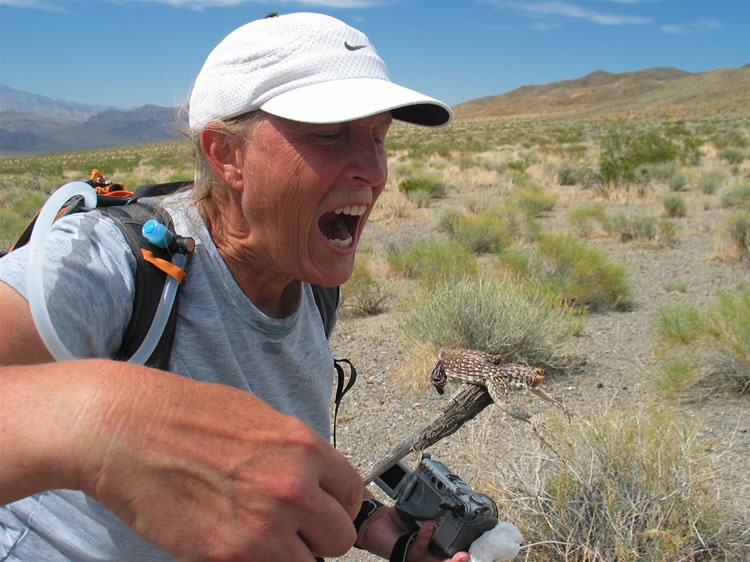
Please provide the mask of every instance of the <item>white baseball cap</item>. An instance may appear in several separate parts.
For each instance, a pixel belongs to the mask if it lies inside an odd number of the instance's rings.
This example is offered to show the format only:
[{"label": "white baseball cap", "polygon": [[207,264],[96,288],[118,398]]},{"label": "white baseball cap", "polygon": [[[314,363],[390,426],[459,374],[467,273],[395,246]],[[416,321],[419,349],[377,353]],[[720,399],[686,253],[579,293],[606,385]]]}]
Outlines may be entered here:
[{"label": "white baseball cap", "polygon": [[311,13],[296,13],[253,21],[235,30],[220,42],[209,55],[194,84],[189,103],[189,124],[191,130],[199,130],[212,120],[226,119],[257,109],[291,120],[309,123],[334,123],[354,120],[388,111],[392,112],[394,119],[431,127],[447,125],[454,117],[451,108],[442,102],[391,82],[387,67],[365,34],[330,16]]}]

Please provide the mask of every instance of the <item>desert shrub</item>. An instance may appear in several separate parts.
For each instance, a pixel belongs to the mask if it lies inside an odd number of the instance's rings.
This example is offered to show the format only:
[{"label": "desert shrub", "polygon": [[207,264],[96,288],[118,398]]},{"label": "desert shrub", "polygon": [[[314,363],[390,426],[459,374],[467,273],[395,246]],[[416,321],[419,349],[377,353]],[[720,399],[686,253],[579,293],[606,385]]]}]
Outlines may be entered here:
[{"label": "desert shrub", "polygon": [[568,186],[579,185],[585,188],[590,188],[595,178],[595,172],[590,168],[586,167],[564,166],[558,171],[557,178],[560,185]]},{"label": "desert shrub", "polygon": [[668,185],[670,190],[677,192],[684,190],[688,184],[688,179],[685,175],[681,174],[676,174],[668,179]]},{"label": "desert shrub", "polygon": [[469,197],[465,202],[465,206],[468,211],[475,214],[480,213],[486,210],[490,201],[486,198]]},{"label": "desert shrub", "polygon": [[[506,424],[504,430],[510,434],[496,444],[495,470],[483,472],[480,485],[497,501],[499,511],[518,526],[524,537],[523,560],[535,561],[559,560],[588,562],[611,561],[741,560],[747,546],[747,524],[734,506],[733,500],[721,478],[722,468],[715,455],[707,451],[700,437],[698,424],[661,405],[657,408],[597,409],[585,416],[576,417],[569,423],[559,415],[545,421],[545,441],[550,445],[520,452],[516,444],[521,436],[512,434],[513,428]],[[495,417],[494,424],[503,423]]]},{"label": "desert shrub", "polygon": [[398,186],[398,190],[408,196],[414,192],[420,191],[429,193],[432,198],[440,198],[445,196],[446,188],[443,182],[436,178],[431,176],[424,175],[420,176],[407,178],[401,181]]},{"label": "desert shrub", "polygon": [[399,329],[413,342],[435,348],[455,346],[479,350],[502,356],[504,360],[546,367],[558,367],[565,354],[563,350],[566,341],[581,330],[581,318],[559,304],[556,298],[536,284],[504,277],[479,277],[456,278],[442,282],[418,294],[399,320]]},{"label": "desert shrub", "polygon": [[697,182],[697,186],[700,191],[706,194],[712,194],[716,193],[726,180],[727,175],[725,171],[720,169],[703,171],[698,178]]},{"label": "desert shrub", "polygon": [[352,275],[342,288],[342,305],[344,309],[358,315],[375,315],[381,313],[385,308],[389,295],[383,284],[373,277],[371,270],[371,257],[365,252],[360,252],[355,261]]},{"label": "desert shrub", "polygon": [[652,178],[667,182],[677,174],[677,167],[675,161],[667,161],[648,166],[649,174]]},{"label": "desert shrub", "polygon": [[722,206],[732,208],[745,209],[750,210],[750,183],[743,183],[723,190],[721,196],[721,202]]},{"label": "desert shrub", "polygon": [[727,220],[727,230],[734,249],[740,257],[750,256],[750,212],[742,211],[729,216]]},{"label": "desert shrub", "polygon": [[701,148],[705,143],[705,139],[697,136],[685,136],[682,140],[678,155],[679,160],[684,164],[696,166],[700,164],[702,156]]},{"label": "desert shrub", "polygon": [[638,215],[629,216],[622,213],[619,213],[611,218],[605,227],[610,235],[615,236],[620,242],[627,242],[633,240],[654,240],[657,234],[657,220],[653,217]]},{"label": "desert shrub", "polygon": [[531,188],[515,192],[508,201],[508,204],[517,206],[524,214],[530,217],[537,217],[543,213],[551,211],[553,209],[557,199],[556,197],[543,192],[541,189],[535,189]]},{"label": "desert shrub", "polygon": [[474,275],[478,273],[478,263],[475,256],[463,246],[454,240],[441,240],[435,237],[425,237],[417,240],[402,249],[389,248],[387,258],[390,266],[407,277],[420,280],[428,285],[433,285],[443,279],[450,278],[460,275]]},{"label": "desert shrub", "polygon": [[541,237],[538,243],[538,252],[541,258],[540,277],[567,303],[593,311],[628,308],[631,304],[629,280],[625,268],[608,260],[600,250],[587,245],[574,237],[554,234],[548,234]]},{"label": "desert shrub", "polygon": [[573,209],[568,215],[568,221],[576,230],[581,236],[590,236],[593,231],[592,222],[597,222],[605,231],[608,227],[609,221],[606,212],[605,206],[601,203],[593,203]]},{"label": "desert shrub", "polygon": [[677,147],[670,139],[662,137],[660,133],[655,129],[640,131],[622,126],[611,127],[600,140],[601,150],[599,160],[599,177],[604,184],[616,185],[635,183],[643,178],[648,179],[649,175],[644,173],[646,165],[675,161],[677,154]]},{"label": "desert shrub", "polygon": [[579,160],[583,158],[588,150],[588,145],[581,143],[557,145],[553,148],[554,152],[572,160]]},{"label": "desert shrub", "polygon": [[450,235],[454,234],[457,228],[458,223],[464,216],[464,212],[456,207],[442,207],[437,211],[438,219],[438,230],[447,234]]},{"label": "desert shrub", "polygon": [[666,246],[674,246],[677,241],[677,228],[673,222],[668,220],[663,220],[658,223],[658,232],[656,236],[657,241]]},{"label": "desert shrub", "polygon": [[720,150],[731,147],[743,148],[748,146],[748,142],[741,131],[736,129],[732,129],[728,130],[720,131],[712,135],[710,139],[716,148]]},{"label": "desert shrub", "polygon": [[502,174],[507,170],[508,166],[506,161],[495,157],[485,157],[480,160],[480,166],[484,169],[497,172]]},{"label": "desert shrub", "polygon": [[687,213],[687,206],[683,198],[679,194],[673,193],[668,193],[662,196],[661,201],[666,216],[671,217],[685,217]]},{"label": "desert shrub", "polygon": [[466,170],[472,167],[478,166],[477,161],[472,156],[466,155],[461,155],[455,160],[455,164],[459,167],[460,170]]},{"label": "desert shrub", "polygon": [[433,195],[431,191],[416,189],[418,190],[413,190],[406,193],[406,198],[418,208],[428,208],[433,200]]},{"label": "desert shrub", "polygon": [[683,293],[687,293],[687,285],[682,282],[677,282],[675,283],[669,283],[665,284],[663,288],[666,292]]},{"label": "desert shrub", "polygon": [[0,250],[7,250],[17,240],[36,213],[44,205],[45,198],[44,194],[34,191],[11,190],[0,192]]},{"label": "desert shrub", "polygon": [[[711,390],[728,385],[740,393],[750,394],[750,289],[741,289],[734,292],[723,292],[712,302],[702,307],[685,304],[678,305],[661,310],[656,329],[657,336],[656,349],[670,366],[656,382],[664,388],[668,387],[677,375],[682,376],[683,386],[674,388],[674,392],[689,393],[699,386]],[[697,358],[692,361],[694,367],[688,371],[680,368],[680,363],[674,360],[684,355]]]},{"label": "desert shrub", "polygon": [[394,174],[400,176],[412,176],[417,174],[420,170],[424,168],[425,164],[423,161],[416,160],[418,161],[411,161],[399,164],[394,167]]},{"label": "desert shrub", "polygon": [[530,164],[527,160],[511,160],[506,163],[508,168],[517,172],[521,173],[525,173],[528,168]]},{"label": "desert shrub", "polygon": [[632,304],[630,295],[631,291],[626,270],[620,265],[610,262],[601,251],[585,244],[572,236],[545,233],[540,235],[537,245],[526,252],[525,258],[503,252],[497,258],[499,266],[503,269],[530,279],[537,280],[558,296],[561,301],[576,308],[594,311],[628,308]]},{"label": "desert shrub", "polygon": [[743,162],[746,157],[746,154],[744,150],[737,148],[726,148],[719,151],[719,158],[723,161],[729,164],[739,164]]},{"label": "desert shrub", "polygon": [[475,254],[496,252],[512,244],[512,234],[506,230],[504,222],[495,215],[483,213],[478,215],[466,216],[459,219],[452,234],[453,239]]}]

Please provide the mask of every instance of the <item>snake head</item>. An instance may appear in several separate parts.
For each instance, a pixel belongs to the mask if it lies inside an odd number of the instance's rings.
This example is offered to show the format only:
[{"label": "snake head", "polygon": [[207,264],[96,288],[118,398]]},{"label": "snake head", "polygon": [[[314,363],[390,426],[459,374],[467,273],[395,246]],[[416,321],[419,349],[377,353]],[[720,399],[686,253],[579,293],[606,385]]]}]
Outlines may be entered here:
[{"label": "snake head", "polygon": [[430,375],[430,382],[435,388],[438,393],[442,395],[444,392],[444,388],[447,382],[447,377],[441,360],[438,360]]}]

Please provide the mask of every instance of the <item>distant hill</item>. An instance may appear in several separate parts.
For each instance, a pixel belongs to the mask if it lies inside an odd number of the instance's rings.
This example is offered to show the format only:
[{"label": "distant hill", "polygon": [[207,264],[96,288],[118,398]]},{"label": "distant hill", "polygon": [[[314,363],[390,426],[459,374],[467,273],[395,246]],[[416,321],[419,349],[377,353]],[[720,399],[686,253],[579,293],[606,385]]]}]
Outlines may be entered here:
[{"label": "distant hill", "polygon": [[[658,67],[639,71],[614,74],[603,70],[597,70],[583,77],[544,85],[525,86],[504,94],[475,99],[454,107],[457,119],[517,115],[535,116],[558,115],[581,117],[597,117],[617,115],[629,116],[648,113],[674,115],[731,113],[750,114],[750,64],[738,68],[731,68],[692,73],[673,68]],[[0,154],[24,154],[78,150],[173,140],[180,136],[176,109],[151,105],[125,110],[60,101],[0,86]]]},{"label": "distant hill", "polygon": [[643,113],[656,113],[679,115],[702,112],[750,114],[750,64],[739,68],[722,69],[696,73],[690,73],[674,68],[659,67],[633,72],[614,74],[600,69],[581,78],[542,85],[525,86],[504,94],[472,100],[454,107],[457,118],[489,117],[493,116],[555,114],[577,116],[633,115]]},{"label": "distant hill", "polygon": [[25,154],[79,150],[110,146],[116,146],[173,140],[179,138],[177,113],[176,109],[150,105],[128,110],[114,109],[60,101],[0,86],[0,154]]},{"label": "distant hill", "polygon": [[7,111],[14,111],[58,119],[82,120],[106,109],[106,107],[89,105],[52,99],[47,97],[16,90],[0,84],[0,112]]}]

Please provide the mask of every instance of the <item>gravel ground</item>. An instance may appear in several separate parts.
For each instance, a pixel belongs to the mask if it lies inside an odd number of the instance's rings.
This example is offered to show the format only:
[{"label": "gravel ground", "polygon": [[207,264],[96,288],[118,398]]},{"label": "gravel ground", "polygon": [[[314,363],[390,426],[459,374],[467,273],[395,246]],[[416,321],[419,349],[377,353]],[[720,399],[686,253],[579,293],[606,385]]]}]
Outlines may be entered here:
[{"label": "gravel ground", "polygon": [[[585,415],[588,409],[606,403],[627,406],[653,399],[649,382],[657,367],[652,348],[655,322],[662,307],[680,302],[701,303],[713,300],[721,290],[735,289],[750,282],[750,264],[720,256],[725,252],[719,234],[728,212],[699,193],[685,193],[689,206],[688,217],[673,219],[678,228],[677,244],[672,248],[637,242],[621,243],[605,236],[595,236],[588,241],[603,250],[612,259],[628,268],[636,305],[630,311],[589,314],[582,334],[570,342],[570,352],[579,367],[543,384],[544,390],[562,398],[575,415]],[[394,297],[387,312],[372,317],[343,317],[331,341],[335,357],[349,357],[359,370],[359,381],[343,401],[338,418],[338,446],[360,471],[383,456],[388,449],[426,423],[444,406],[447,395],[437,396],[426,381],[431,365],[415,367],[411,376],[405,373],[413,354],[408,343],[401,340],[395,327],[399,305]],[[691,403],[680,404],[684,416],[704,416],[699,436],[706,441],[706,449],[722,455],[727,483],[740,505],[750,512],[750,483],[747,460],[750,456],[750,413],[747,399],[730,394],[721,394]],[[433,447],[433,454],[470,482],[477,465],[469,461],[475,449],[511,435],[524,441],[530,432],[517,428],[518,424],[490,407],[462,430]],[[435,213],[419,209],[406,218],[370,222],[364,243],[375,248],[375,255],[382,255],[386,245],[406,240],[434,228]],[[568,229],[566,217],[570,209],[587,201],[579,194],[562,193],[554,210],[543,220],[545,229],[559,231]],[[610,216],[618,212],[655,216],[661,206],[655,200],[606,201]],[[380,559],[354,549],[339,561],[367,561]],[[395,279],[391,286],[393,292],[408,291],[406,281]],[[529,407],[543,414],[548,405],[536,400]],[[460,206],[460,198],[475,195],[467,192],[443,203]],[[685,285],[685,293],[666,290],[670,285]],[[407,459],[414,465],[417,457]]]}]

